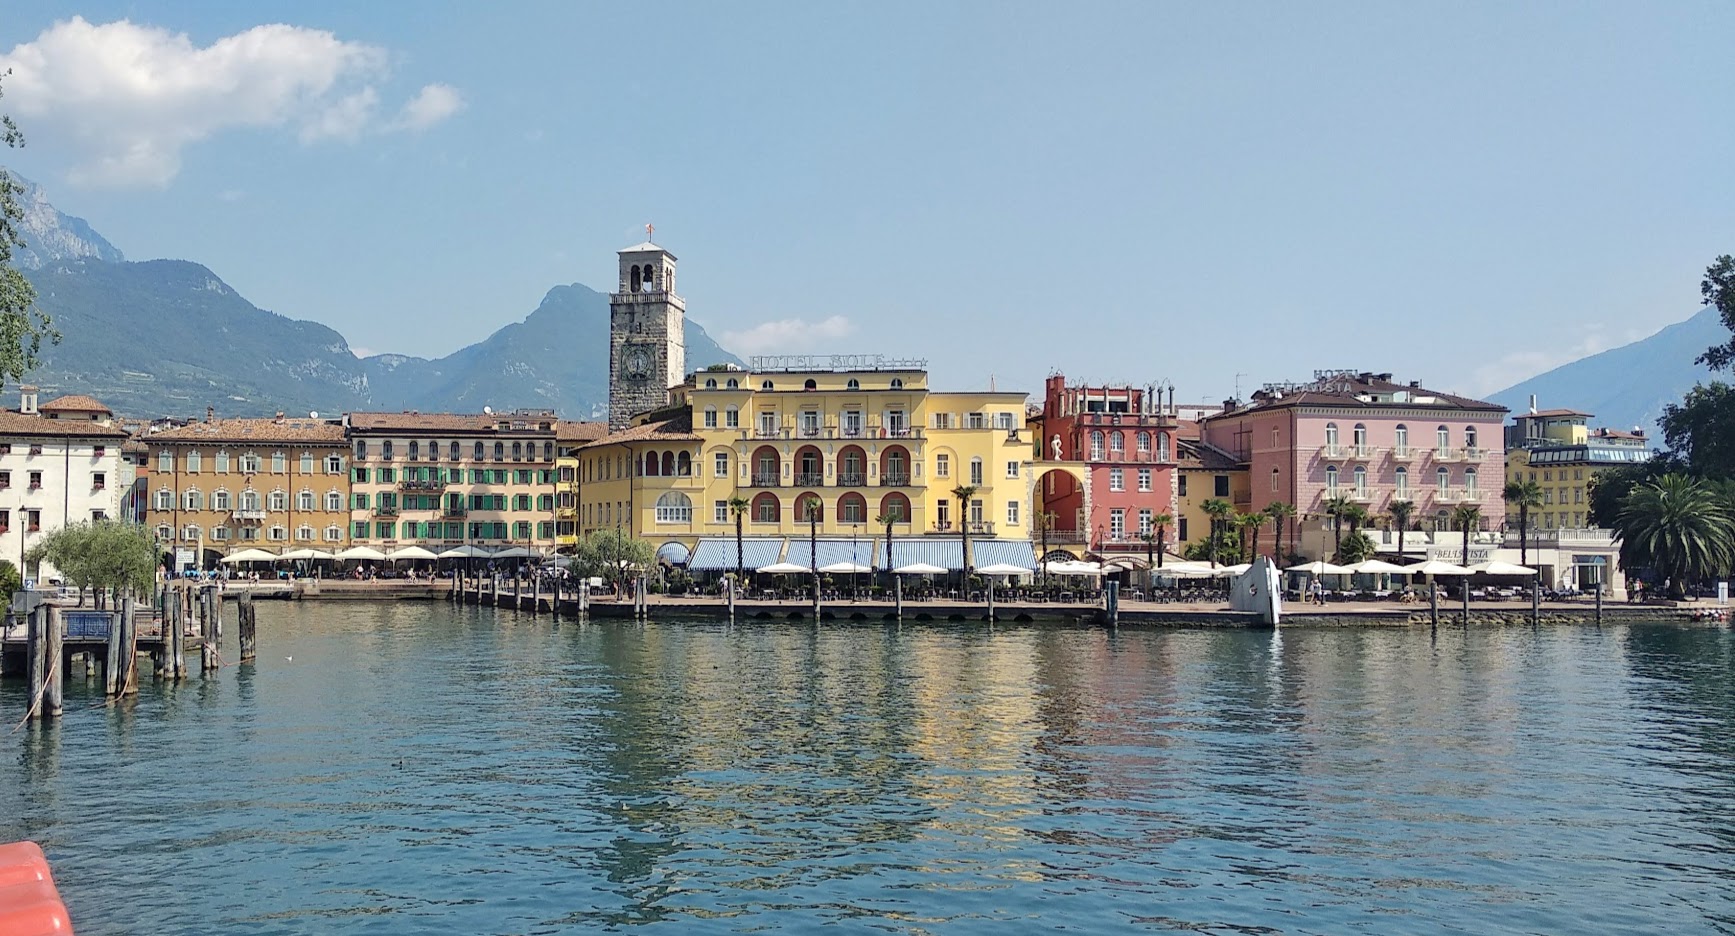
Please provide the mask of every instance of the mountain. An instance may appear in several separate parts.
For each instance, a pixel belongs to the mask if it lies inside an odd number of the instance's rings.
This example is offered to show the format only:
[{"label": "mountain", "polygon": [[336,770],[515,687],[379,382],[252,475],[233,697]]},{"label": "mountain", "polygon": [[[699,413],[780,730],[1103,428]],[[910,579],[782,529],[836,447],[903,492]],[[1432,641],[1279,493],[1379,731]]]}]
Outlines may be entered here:
[{"label": "mountain", "polygon": [[1726,342],[1729,336],[1715,308],[1707,307],[1687,320],[1664,328],[1647,338],[1566,364],[1493,395],[1489,400],[1506,406],[1515,413],[1527,411],[1531,394],[1536,396],[1539,409],[1570,408],[1595,413],[1593,424],[1623,429],[1639,427],[1660,440],[1656,424],[1665,404],[1679,401],[1696,382],[1707,382],[1714,376],[1707,368],[1692,361],[1712,345]]},{"label": "mountain", "polygon": [[[204,265],[180,260],[129,261],[85,222],[55,210],[34,184],[25,184],[23,234],[29,246],[13,257],[37,290],[37,303],[64,336],[60,344],[43,348],[41,368],[29,378],[49,394],[78,392],[97,397],[124,414],[143,417],[201,415],[207,405],[225,415],[415,409],[420,411],[551,408],[568,417],[585,418],[607,409],[608,296],[577,284],[553,287],[537,309],[482,341],[435,360],[388,353],[357,359],[343,335],[324,325],[289,318],[255,307]],[[688,369],[739,361],[689,319],[685,333]]]}]

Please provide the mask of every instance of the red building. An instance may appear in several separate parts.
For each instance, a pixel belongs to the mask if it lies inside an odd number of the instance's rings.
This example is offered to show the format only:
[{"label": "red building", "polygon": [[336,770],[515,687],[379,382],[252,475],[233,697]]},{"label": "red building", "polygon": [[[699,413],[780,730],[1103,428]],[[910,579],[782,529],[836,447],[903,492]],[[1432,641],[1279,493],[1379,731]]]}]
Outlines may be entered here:
[{"label": "red building", "polygon": [[[1082,484],[1060,471],[1044,474],[1037,497],[1039,515],[1048,518],[1050,543],[1079,545],[1098,555],[1113,553],[1143,555],[1147,546],[1138,536],[1151,528],[1155,516],[1173,513],[1177,421],[1172,399],[1165,405],[1161,392],[1152,387],[1108,386],[1084,387],[1068,386],[1063,374],[1047,378],[1041,422],[1040,460],[1084,462],[1087,480]],[[1171,521],[1167,538],[1174,542],[1174,526]]]}]

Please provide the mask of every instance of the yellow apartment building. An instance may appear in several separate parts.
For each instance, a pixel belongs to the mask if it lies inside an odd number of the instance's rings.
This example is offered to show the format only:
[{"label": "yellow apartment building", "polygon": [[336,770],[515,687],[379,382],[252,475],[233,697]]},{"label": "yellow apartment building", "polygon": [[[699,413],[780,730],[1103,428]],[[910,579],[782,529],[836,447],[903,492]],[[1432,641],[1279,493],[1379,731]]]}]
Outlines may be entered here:
[{"label": "yellow apartment building", "polygon": [[[1209,500],[1227,500],[1236,511],[1245,512],[1251,507],[1251,484],[1249,467],[1229,454],[1194,439],[1179,438],[1175,476],[1174,523],[1167,538],[1170,551],[1177,553],[1194,542],[1208,540],[1211,520],[1202,505]],[[1269,544],[1272,531],[1268,528],[1262,537]],[[1292,538],[1286,529],[1284,539],[1287,545]]]},{"label": "yellow apartment building", "polygon": [[569,551],[577,544],[580,480],[580,449],[586,444],[607,435],[607,423],[562,420],[556,426],[556,458],[555,532],[557,551]]},{"label": "yellow apartment building", "polygon": [[[1534,531],[1588,528],[1592,525],[1589,516],[1590,486],[1596,474],[1610,468],[1644,462],[1650,458],[1649,441],[1643,432],[1588,427],[1593,414],[1567,409],[1535,410],[1533,406],[1529,412],[1514,416],[1512,425],[1506,428],[1506,481],[1535,480],[1542,492],[1542,505],[1529,510],[1529,527]],[[1518,528],[1518,509],[1509,503],[1506,508],[1506,524],[1511,531]]]},{"label": "yellow apartment building", "polygon": [[331,551],[348,545],[349,499],[348,453],[341,422],[311,418],[214,418],[208,411],[206,420],[151,434],[143,438],[148,450],[145,467],[146,522],[166,548],[174,547],[177,568],[213,568],[220,557],[243,548],[258,548],[275,553],[305,546]]}]

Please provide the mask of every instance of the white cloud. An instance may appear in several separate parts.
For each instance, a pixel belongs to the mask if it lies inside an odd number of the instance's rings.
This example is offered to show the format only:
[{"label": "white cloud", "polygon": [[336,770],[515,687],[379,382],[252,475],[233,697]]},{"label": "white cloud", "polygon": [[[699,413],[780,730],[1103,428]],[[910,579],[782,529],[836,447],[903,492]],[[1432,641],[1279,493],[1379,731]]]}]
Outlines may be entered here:
[{"label": "white cloud", "polygon": [[7,103],[29,132],[68,150],[76,161],[67,178],[75,184],[94,186],[165,186],[180,170],[183,149],[228,129],[292,127],[301,141],[354,140],[368,132],[424,128],[455,113],[456,90],[431,84],[404,107],[403,122],[380,123],[378,83],[389,77],[390,55],[381,47],[339,39],[332,32],[281,24],[261,25],[199,47],[186,35],[125,20],[97,25],[75,16],[0,55],[0,69],[14,70],[6,85]]},{"label": "white cloud", "polygon": [[725,332],[721,343],[727,349],[737,354],[796,353],[815,351],[814,343],[850,336],[855,332],[855,326],[845,316],[835,315],[817,322],[792,318],[761,323],[746,330]]},{"label": "white cloud", "polygon": [[1539,349],[1514,351],[1476,368],[1471,375],[1466,392],[1475,395],[1491,394],[1558,367],[1634,340],[1643,336],[1630,334],[1622,338],[1607,334],[1601,323],[1587,325],[1579,340],[1570,344],[1559,344]]},{"label": "white cloud", "polygon": [[379,353],[370,348],[352,345],[350,349],[353,355],[359,359],[373,356]]},{"label": "white cloud", "polygon": [[466,104],[457,89],[449,85],[436,83],[424,86],[416,96],[404,105],[392,127],[396,129],[420,131],[439,123],[461,111]]}]

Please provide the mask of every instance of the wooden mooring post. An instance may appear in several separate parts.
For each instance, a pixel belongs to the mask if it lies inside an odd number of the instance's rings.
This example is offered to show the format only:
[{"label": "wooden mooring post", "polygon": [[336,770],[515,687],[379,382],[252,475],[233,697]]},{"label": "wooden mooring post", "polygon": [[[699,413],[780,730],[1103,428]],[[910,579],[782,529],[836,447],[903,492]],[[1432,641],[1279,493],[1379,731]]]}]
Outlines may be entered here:
[{"label": "wooden mooring post", "polygon": [[219,644],[221,628],[221,615],[213,613],[212,604],[213,593],[210,589],[201,588],[198,598],[198,612],[201,640],[201,674],[215,672],[220,669]]},{"label": "wooden mooring post", "polygon": [[1119,618],[1119,581],[1111,581],[1106,584],[1104,591],[1108,623],[1111,628],[1118,628]]},{"label": "wooden mooring post", "polygon": [[1462,622],[1467,628],[1469,623],[1470,609],[1470,599],[1469,597],[1470,589],[1467,576],[1461,580]]},{"label": "wooden mooring post", "polygon": [[27,717],[33,719],[43,717],[42,705],[45,701],[47,672],[46,609],[44,605],[39,604],[28,612],[26,620],[26,652],[28,679]]},{"label": "wooden mooring post", "polygon": [[1531,603],[1531,617],[1533,626],[1538,626],[1540,621],[1540,587],[1539,576],[1533,577],[1532,587],[1530,591]]},{"label": "wooden mooring post", "polygon": [[135,601],[129,596],[122,601],[120,635],[117,666],[117,695],[135,695],[139,691],[136,674],[137,624]]},{"label": "wooden mooring post", "polygon": [[725,590],[727,609],[728,623],[734,624],[736,617],[736,583],[733,576],[730,576],[725,579]]},{"label": "wooden mooring post", "polygon": [[118,695],[119,687],[121,649],[124,632],[125,601],[123,600],[122,609],[111,613],[104,665],[104,677],[105,695],[111,697]]},{"label": "wooden mooring post", "polygon": [[47,605],[43,617],[45,625],[46,695],[43,700],[42,713],[43,718],[60,718],[63,713],[65,665],[64,652],[64,618],[59,606]]},{"label": "wooden mooring post", "polygon": [[994,623],[996,617],[995,612],[994,581],[991,576],[986,579],[987,619],[989,623]]},{"label": "wooden mooring post", "polygon": [[1429,582],[1429,589],[1430,613],[1430,626],[1437,629],[1439,616],[1439,587],[1437,582]]},{"label": "wooden mooring post", "polygon": [[166,661],[166,677],[172,680],[186,679],[187,669],[184,652],[185,628],[185,616],[180,593],[176,591],[166,591],[164,598],[164,609],[162,619]]},{"label": "wooden mooring post", "polygon": [[256,660],[256,609],[251,591],[247,590],[242,592],[237,602],[237,628],[239,647],[239,659],[243,662]]},{"label": "wooden mooring post", "polygon": [[902,582],[903,580],[902,575],[893,574],[894,588],[894,615],[896,620],[901,622],[904,614],[904,608]]}]

